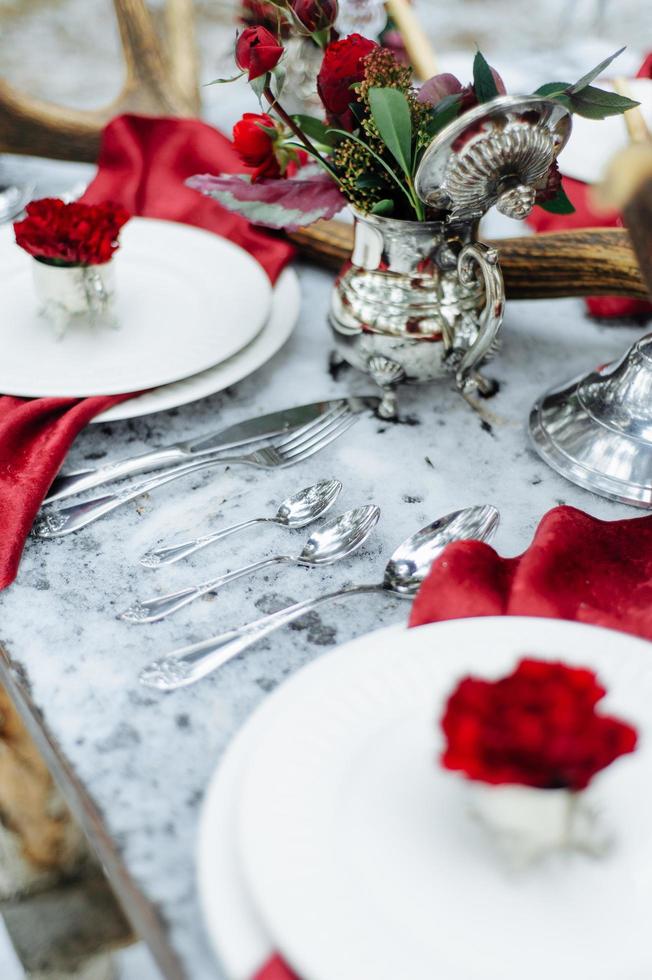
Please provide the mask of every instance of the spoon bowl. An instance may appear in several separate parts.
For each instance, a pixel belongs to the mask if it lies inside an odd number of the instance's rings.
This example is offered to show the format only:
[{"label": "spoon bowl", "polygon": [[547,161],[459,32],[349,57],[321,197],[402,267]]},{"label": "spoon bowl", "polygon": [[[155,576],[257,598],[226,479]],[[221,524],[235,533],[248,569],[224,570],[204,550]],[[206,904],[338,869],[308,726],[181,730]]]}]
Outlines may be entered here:
[{"label": "spoon bowl", "polygon": [[342,483],[334,479],[321,481],[314,485],[286,498],[280,505],[275,516],[269,519],[270,522],[292,529],[305,527],[326,513],[336,501],[342,489]]},{"label": "spoon bowl", "polygon": [[311,534],[298,559],[298,563],[304,565],[319,565],[328,564],[349,556],[365,542],[378,522],[380,515],[380,509],[374,505],[369,505],[348,511]]},{"label": "spoon bowl", "polygon": [[484,541],[493,535],[499,523],[499,512],[492,505],[483,505],[452,512],[421,529],[409,537],[397,547],[388,562],[384,572],[383,588],[403,597],[410,598],[414,596],[427,576],[432,565],[447,545],[453,541],[477,539]]}]

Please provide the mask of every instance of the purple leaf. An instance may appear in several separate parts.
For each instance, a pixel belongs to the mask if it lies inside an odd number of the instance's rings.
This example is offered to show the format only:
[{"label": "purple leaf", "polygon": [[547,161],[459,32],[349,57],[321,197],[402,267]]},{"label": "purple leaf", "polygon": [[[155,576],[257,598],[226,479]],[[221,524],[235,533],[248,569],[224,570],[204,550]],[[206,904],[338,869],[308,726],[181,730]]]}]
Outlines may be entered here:
[{"label": "purple leaf", "polygon": [[434,106],[447,96],[462,93],[463,87],[461,83],[457,77],[449,73],[441,73],[429,79],[423,84],[418,93],[418,100],[423,103],[428,103]]},{"label": "purple leaf", "polygon": [[304,167],[295,178],[267,179],[252,183],[249,177],[241,175],[195,175],[186,181],[187,185],[215,199],[228,210],[241,214],[253,223],[276,229],[295,230],[313,223],[318,220],[331,218],[345,206],[346,202],[333,179],[315,167]]}]

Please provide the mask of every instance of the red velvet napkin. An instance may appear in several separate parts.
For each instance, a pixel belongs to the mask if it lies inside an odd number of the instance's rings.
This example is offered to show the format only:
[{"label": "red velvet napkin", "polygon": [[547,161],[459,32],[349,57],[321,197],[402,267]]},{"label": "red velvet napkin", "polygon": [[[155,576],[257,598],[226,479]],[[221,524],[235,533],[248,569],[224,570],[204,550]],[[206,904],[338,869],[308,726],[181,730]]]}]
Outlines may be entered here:
[{"label": "red velvet napkin", "polygon": [[[113,120],[104,131],[97,176],[82,199],[90,204],[109,200],[123,205],[133,214],[168,219],[195,225],[229,238],[250,252],[264,268],[274,282],[295,251],[283,239],[252,227],[244,218],[226,211],[218,204],[183,185],[189,175],[207,172],[240,172],[243,168],[229,140],[214,129],[199,121],[124,115]],[[0,396],[0,590],[15,579],[24,544],[37,512],[77,433],[96,415],[132,395],[76,399],[48,398],[32,400]]]},{"label": "red velvet napkin", "polygon": [[543,518],[528,549],[518,558],[502,558],[489,545],[476,541],[455,542],[449,545],[433,567],[414,601],[409,622],[410,627],[449,619],[495,615],[515,615],[568,619],[627,632],[652,640],[652,516],[613,521],[602,521],[574,508],[563,506],[549,511]]},{"label": "red velvet napkin", "polygon": [[[621,216],[616,212],[595,212],[590,201],[590,186],[580,181],[564,177],[563,184],[565,190],[576,210],[574,214],[566,215],[558,215],[547,212],[541,208],[536,208],[528,218],[528,223],[538,232],[564,231],[589,227],[623,227]],[[586,302],[589,313],[595,317],[610,318],[618,318],[650,314],[652,310],[652,304],[647,301],[622,297],[599,296],[586,298]],[[645,60],[636,77],[652,78],[652,52]],[[563,155],[561,159],[563,165]]]},{"label": "red velvet napkin", "polygon": [[[432,568],[413,604],[409,624],[410,628],[443,620],[480,616],[513,615],[568,619],[632,633],[652,640],[652,516],[613,521],[602,521],[571,507],[562,506],[549,511],[539,524],[532,543],[519,558],[502,558],[488,545],[475,540],[451,543]],[[278,956],[273,956],[252,980],[299,980]]]}]

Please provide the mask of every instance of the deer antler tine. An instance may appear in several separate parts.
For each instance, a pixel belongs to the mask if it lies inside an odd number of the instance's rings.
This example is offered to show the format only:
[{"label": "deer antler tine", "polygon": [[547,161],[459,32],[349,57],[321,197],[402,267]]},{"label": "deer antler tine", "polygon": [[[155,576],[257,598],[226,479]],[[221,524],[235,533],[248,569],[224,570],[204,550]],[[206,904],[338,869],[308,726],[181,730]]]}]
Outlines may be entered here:
[{"label": "deer antler tine", "polygon": [[26,96],[0,78],[0,152],[36,155],[58,159],[67,159],[93,162],[97,159],[102,129],[111,117],[123,111],[137,111],[155,114],[189,115],[197,113],[199,106],[196,60],[193,53],[192,0],[169,0],[166,16],[170,35],[170,58],[164,56],[151,15],[144,0],[114,0],[126,70],[126,82],[120,95],[111,105],[92,111],[76,110]]},{"label": "deer antler tine", "polygon": [[167,0],[165,8],[165,19],[168,66],[180,93],[187,102],[193,114],[197,114],[200,108],[199,89],[199,64],[195,39],[195,25],[193,0]]}]

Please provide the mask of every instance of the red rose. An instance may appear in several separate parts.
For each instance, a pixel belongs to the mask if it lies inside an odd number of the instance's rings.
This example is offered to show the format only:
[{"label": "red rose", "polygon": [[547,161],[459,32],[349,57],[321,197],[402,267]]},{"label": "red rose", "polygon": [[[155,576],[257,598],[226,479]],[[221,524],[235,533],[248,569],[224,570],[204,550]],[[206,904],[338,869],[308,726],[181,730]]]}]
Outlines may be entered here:
[{"label": "red rose", "polygon": [[258,26],[246,28],[239,36],[236,42],[235,57],[238,67],[243,71],[247,71],[249,82],[264,75],[275,67],[283,54],[283,48],[278,42],[277,38],[264,27]]},{"label": "red rose", "polygon": [[595,706],[606,693],[591,670],[524,658],[511,674],[494,682],[466,676],[448,700],[441,724],[446,738],[446,746],[441,759],[444,768],[463,772],[467,778],[493,784],[518,784],[542,788],[566,788],[576,791],[584,789],[596,773],[609,765],[618,757],[634,750],[637,740],[636,729],[618,719],[596,713]]},{"label": "red rose", "polygon": [[24,220],[14,223],[14,228],[17,244],[36,258],[72,265],[96,265],[108,262],[118,247],[118,238],[121,227],[129,220],[129,213],[121,207],[110,203],[91,205],[78,202],[66,204],[59,199],[45,198],[28,204],[26,210],[27,215]]},{"label": "red rose", "polygon": [[290,6],[294,15],[301,25],[311,34],[326,30],[333,26],[338,14],[338,7],[337,0],[291,0]]},{"label": "red rose", "polygon": [[275,128],[274,120],[266,114],[245,113],[241,120],[236,124],[233,130],[233,138],[234,146],[243,161],[247,166],[255,168],[252,178],[252,183],[262,178],[276,178],[281,176],[281,170],[274,152],[274,141],[270,134],[262,127]]},{"label": "red rose", "polygon": [[350,103],[355,101],[355,95],[350,88],[364,79],[364,59],[377,47],[376,43],[358,34],[353,34],[341,40],[331,43],[326,49],[317,81],[318,92],[322,102],[330,117],[348,130],[354,128],[354,119],[349,109]]}]

